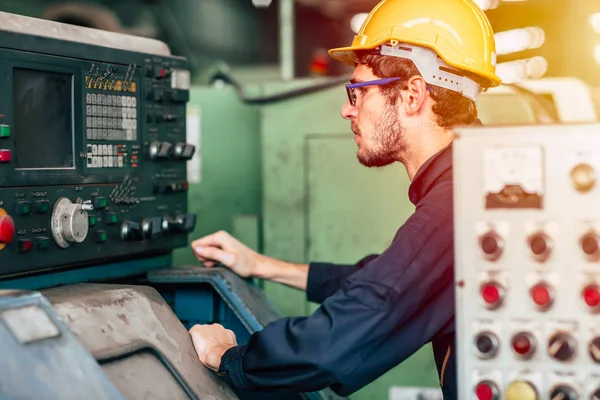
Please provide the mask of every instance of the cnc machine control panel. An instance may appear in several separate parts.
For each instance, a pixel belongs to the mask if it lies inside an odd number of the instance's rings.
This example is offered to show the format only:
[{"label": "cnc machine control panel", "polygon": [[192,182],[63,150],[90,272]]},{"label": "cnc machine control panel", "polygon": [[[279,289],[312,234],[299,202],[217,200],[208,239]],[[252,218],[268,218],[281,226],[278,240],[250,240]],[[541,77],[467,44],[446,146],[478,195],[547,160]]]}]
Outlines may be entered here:
[{"label": "cnc machine control panel", "polygon": [[0,106],[0,276],[168,253],[173,249],[188,245],[187,235],[195,228],[195,215],[187,212],[187,162],[194,156],[195,148],[186,142],[186,105],[189,96],[190,76],[185,59],[173,56],[162,42],[40,20],[34,24],[24,17],[0,12]]},{"label": "cnc machine control panel", "polygon": [[468,129],[458,130],[454,146],[455,272],[459,398],[467,400],[519,400],[550,399],[555,400],[600,399],[600,206],[600,125],[559,125]]}]

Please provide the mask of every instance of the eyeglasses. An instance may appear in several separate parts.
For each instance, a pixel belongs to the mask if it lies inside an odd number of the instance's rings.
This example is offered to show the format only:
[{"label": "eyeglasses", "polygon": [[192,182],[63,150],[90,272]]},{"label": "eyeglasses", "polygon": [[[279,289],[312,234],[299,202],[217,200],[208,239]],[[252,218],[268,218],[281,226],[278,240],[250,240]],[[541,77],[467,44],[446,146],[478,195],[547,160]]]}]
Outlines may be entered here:
[{"label": "eyeglasses", "polygon": [[400,80],[402,78],[387,78],[383,79],[380,79],[362,82],[346,84],[346,89],[349,100],[351,105],[354,106],[356,105],[356,98],[355,89],[360,87],[364,87],[378,85],[384,85],[396,81]]}]

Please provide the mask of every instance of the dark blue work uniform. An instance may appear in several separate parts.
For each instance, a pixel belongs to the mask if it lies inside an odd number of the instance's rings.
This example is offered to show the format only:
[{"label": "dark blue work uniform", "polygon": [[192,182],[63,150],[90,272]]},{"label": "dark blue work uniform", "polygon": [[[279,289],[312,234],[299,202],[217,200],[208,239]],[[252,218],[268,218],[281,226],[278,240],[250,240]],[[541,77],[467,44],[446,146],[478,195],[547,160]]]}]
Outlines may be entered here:
[{"label": "dark blue work uniform", "polygon": [[390,246],[381,254],[368,257],[353,266],[318,263],[310,264],[307,288],[307,299],[323,304],[311,316],[280,319],[268,325],[261,331],[253,334],[248,343],[228,350],[222,358],[219,372],[227,372],[226,379],[234,387],[245,390],[276,390],[315,391],[329,387],[341,396],[347,396],[365,386],[409,357],[427,343],[432,343],[445,400],[457,400],[455,349],[453,266],[454,260],[453,221],[452,151],[450,146],[431,157],[419,170],[409,187],[409,198],[416,207],[415,212],[398,230]]}]

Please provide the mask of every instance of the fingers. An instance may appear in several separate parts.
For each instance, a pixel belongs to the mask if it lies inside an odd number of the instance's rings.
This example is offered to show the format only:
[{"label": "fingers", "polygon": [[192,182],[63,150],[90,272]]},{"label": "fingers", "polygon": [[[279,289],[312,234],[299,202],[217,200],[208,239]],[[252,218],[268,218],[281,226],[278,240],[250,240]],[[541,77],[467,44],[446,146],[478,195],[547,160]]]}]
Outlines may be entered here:
[{"label": "fingers", "polygon": [[229,267],[231,267],[235,262],[235,255],[215,247],[201,247],[198,246],[194,247],[195,256],[205,259],[217,261]]},{"label": "fingers", "polygon": [[194,248],[199,246],[202,247],[214,246],[217,247],[223,247],[231,244],[236,240],[224,231],[220,231],[215,233],[196,240],[191,243],[191,246]]},{"label": "fingers", "polygon": [[200,256],[194,251],[194,254],[199,262],[204,266],[209,268],[213,267],[218,264],[217,262],[210,260]]}]

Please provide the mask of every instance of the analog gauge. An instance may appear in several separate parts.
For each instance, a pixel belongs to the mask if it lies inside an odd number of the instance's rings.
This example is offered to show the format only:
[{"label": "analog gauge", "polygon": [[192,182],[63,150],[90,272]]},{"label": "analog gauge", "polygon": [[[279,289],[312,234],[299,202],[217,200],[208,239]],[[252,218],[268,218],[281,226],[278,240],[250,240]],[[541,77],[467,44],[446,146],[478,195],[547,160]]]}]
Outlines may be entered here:
[{"label": "analog gauge", "polygon": [[487,197],[487,208],[540,208],[543,195],[543,160],[542,149],[538,147],[494,147],[486,150],[484,156],[484,186]]}]

